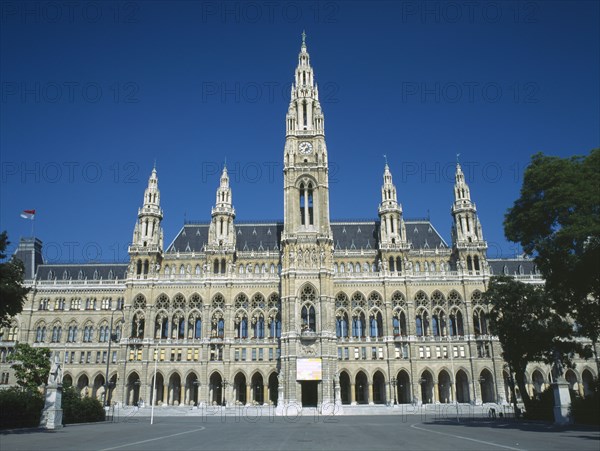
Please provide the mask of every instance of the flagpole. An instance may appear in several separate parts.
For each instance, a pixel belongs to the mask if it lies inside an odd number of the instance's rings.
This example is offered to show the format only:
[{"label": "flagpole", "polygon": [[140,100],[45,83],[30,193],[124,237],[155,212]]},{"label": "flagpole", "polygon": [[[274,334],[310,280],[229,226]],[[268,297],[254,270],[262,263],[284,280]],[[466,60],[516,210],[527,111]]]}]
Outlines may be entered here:
[{"label": "flagpole", "polygon": [[35,216],[34,216],[31,221],[31,234],[32,238],[35,238],[34,231],[34,226]]}]

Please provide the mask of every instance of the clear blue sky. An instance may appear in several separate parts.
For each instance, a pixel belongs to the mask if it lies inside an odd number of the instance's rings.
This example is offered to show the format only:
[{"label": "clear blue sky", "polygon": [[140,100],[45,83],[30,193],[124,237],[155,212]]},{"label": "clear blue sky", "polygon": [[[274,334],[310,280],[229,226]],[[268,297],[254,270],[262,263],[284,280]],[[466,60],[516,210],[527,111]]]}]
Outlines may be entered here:
[{"label": "clear blue sky", "polygon": [[303,28],[321,94],[330,162],[331,218],[376,218],[386,153],[406,218],[430,216],[437,230],[450,241],[453,165],[459,152],[492,256],[514,254],[516,248],[503,237],[502,220],[506,210],[518,196],[524,168],[534,152],[563,156],[585,154],[600,143],[599,1],[467,2],[361,2],[357,1],[285,2],[81,2],[0,2],[1,134],[0,229],[8,231],[13,244],[30,233],[30,222],[18,216],[23,209],[36,209],[35,234],[45,242],[48,261],[124,260],[148,176],[156,158],[164,213],[165,247],[171,242],[186,219],[208,220],[218,184],[218,169],[226,158],[232,176],[233,198],[238,220],[283,219],[282,168],[285,116]]}]

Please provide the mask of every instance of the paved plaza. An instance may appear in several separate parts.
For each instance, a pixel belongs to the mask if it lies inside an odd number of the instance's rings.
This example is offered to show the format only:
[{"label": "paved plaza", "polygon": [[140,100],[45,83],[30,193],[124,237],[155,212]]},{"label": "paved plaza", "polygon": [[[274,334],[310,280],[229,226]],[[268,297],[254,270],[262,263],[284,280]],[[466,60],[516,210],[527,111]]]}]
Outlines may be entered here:
[{"label": "paved plaza", "polygon": [[339,416],[333,417],[314,415],[284,417],[224,415],[215,414],[189,417],[156,416],[152,426],[148,416],[121,417],[117,422],[68,426],[56,432],[33,430],[5,432],[0,435],[2,451],[25,450],[187,450],[195,449],[210,450],[388,450],[396,449],[425,450],[593,450],[600,450],[600,430],[593,428],[572,426],[558,427],[546,424],[506,420],[462,417],[459,422],[454,418],[438,418],[416,415]]}]

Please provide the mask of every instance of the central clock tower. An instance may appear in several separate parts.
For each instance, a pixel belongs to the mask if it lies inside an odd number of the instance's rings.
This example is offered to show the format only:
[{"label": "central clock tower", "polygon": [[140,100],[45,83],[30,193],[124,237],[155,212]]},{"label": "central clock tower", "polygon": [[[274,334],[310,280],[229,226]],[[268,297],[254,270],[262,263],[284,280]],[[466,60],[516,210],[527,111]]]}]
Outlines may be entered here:
[{"label": "central clock tower", "polygon": [[[282,262],[281,285],[282,310],[284,314],[281,347],[281,367],[286,385],[280,394],[281,404],[300,403],[304,406],[318,406],[331,409],[334,404],[334,379],[337,369],[333,284],[333,239],[330,225],[328,179],[328,156],[324,133],[324,118],[319,99],[319,94],[303,33],[300,53],[291,92],[291,97],[286,119],[286,139],[284,151],[284,227],[281,239]],[[311,365],[312,371],[305,371]],[[321,372],[314,370],[320,366]]]}]

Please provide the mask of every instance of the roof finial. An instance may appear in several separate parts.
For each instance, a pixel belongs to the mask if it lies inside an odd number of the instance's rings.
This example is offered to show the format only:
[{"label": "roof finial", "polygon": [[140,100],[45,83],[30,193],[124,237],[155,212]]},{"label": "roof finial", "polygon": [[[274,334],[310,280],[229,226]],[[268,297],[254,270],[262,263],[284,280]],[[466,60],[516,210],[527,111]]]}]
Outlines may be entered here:
[{"label": "roof finial", "polygon": [[225,155],[224,160],[224,168],[226,169],[227,164],[227,160]]},{"label": "roof finial", "polygon": [[457,152],[456,157],[457,164],[459,164],[459,161],[460,153],[458,153]]},{"label": "roof finial", "polygon": [[306,44],[306,35],[305,30],[303,30],[302,35],[302,45],[305,46]]},{"label": "roof finial", "polygon": [[383,155],[385,161],[386,167],[388,163],[387,159],[387,156],[388,155],[384,154]]}]

